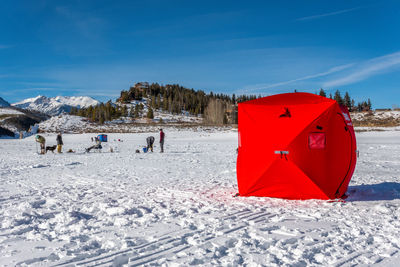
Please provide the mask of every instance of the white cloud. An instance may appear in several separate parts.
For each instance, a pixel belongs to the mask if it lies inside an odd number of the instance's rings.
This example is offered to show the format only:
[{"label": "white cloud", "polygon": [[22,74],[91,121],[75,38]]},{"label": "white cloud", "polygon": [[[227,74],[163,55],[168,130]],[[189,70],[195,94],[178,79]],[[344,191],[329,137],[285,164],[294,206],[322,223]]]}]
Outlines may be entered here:
[{"label": "white cloud", "polygon": [[63,6],[59,6],[55,8],[57,14],[63,17],[73,24],[75,29],[77,29],[80,34],[87,38],[96,39],[101,36],[104,26],[106,25],[105,20],[102,19],[89,14],[85,14],[73,9]]},{"label": "white cloud", "polygon": [[244,88],[244,91],[247,92],[267,89],[279,87],[285,85],[292,84],[301,81],[308,80],[312,79],[326,76],[334,73],[339,72],[345,69],[349,68],[354,64],[345,64],[347,65],[342,65],[334,67],[324,72],[313,74],[298,78],[286,81],[278,82],[279,83],[265,84],[261,84],[252,86],[248,86]]},{"label": "white cloud", "polygon": [[390,54],[383,56],[374,58],[360,63],[356,65],[353,71],[346,75],[340,78],[335,79],[328,81],[323,84],[323,87],[332,87],[344,85],[351,84],[364,80],[368,79],[370,77],[386,72],[393,70],[395,68],[400,66],[400,51],[395,53]]},{"label": "white cloud", "polygon": [[337,15],[350,12],[353,11],[363,8],[364,7],[356,7],[354,8],[346,9],[333,12],[326,13],[317,15],[309,16],[304,17],[296,19],[296,21],[301,21],[312,20],[326,17],[331,16]]}]

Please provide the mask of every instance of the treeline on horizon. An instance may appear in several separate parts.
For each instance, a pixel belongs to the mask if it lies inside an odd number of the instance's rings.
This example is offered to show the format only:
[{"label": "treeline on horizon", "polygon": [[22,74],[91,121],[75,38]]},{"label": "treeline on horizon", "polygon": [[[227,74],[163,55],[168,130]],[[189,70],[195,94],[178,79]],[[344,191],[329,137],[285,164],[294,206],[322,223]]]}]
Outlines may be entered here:
[{"label": "treeline on horizon", "polygon": [[[336,91],[333,97],[331,93],[329,96],[330,99],[336,100],[338,104],[342,105],[347,107],[350,112],[358,111],[359,112],[372,110],[372,104],[370,98],[369,100],[369,97],[367,101],[358,102],[356,106],[354,99],[351,98],[348,92],[345,92],[345,96],[344,94],[343,98],[339,90],[336,90]],[[324,97],[328,97],[324,89],[321,88],[319,94],[319,95]]]},{"label": "treeline on horizon", "polygon": [[[70,114],[85,117],[92,121],[101,123],[126,116],[137,118],[145,117],[150,119],[154,119],[154,110],[157,110],[174,114],[181,114],[186,111],[191,115],[204,117],[207,122],[213,124],[218,124],[237,123],[237,111],[236,109],[237,103],[255,99],[262,96],[252,95],[239,95],[241,96],[222,94],[215,94],[211,92],[208,94],[201,90],[188,89],[177,84],[167,85],[160,85],[157,83],[148,84],[146,81],[142,83],[137,83],[128,90],[121,91],[120,96],[116,102],[121,105],[114,105],[109,100],[106,104],[102,103],[98,106],[78,109],[72,108]],[[129,109],[123,104],[128,104],[134,101],[140,101],[147,98],[147,113],[143,114],[144,106],[140,103]]]},{"label": "treeline on horizon", "polygon": [[[85,117],[94,122],[98,122],[102,124],[106,121],[110,121],[122,117],[141,118],[145,117],[149,119],[154,119],[154,110],[160,111],[172,114],[177,114],[188,113],[195,116],[203,116],[205,123],[213,124],[237,124],[237,104],[246,101],[261,98],[261,95],[234,95],[207,93],[201,90],[188,89],[177,84],[167,85],[161,85],[157,83],[150,84],[146,82],[137,83],[128,90],[122,90],[120,96],[117,100],[117,105],[113,104],[111,100],[106,103],[102,103],[96,106],[92,107],[78,109],[72,108],[70,114]],[[338,89],[334,95],[330,94],[330,98],[336,100],[339,104],[347,106],[350,111],[367,111],[371,109],[372,105],[370,100],[361,102],[356,105],[354,100],[351,98],[347,91],[343,97]],[[147,100],[147,112],[145,112],[145,107],[141,102],[145,97]],[[139,101],[137,105],[133,105],[128,109],[127,105],[134,101]],[[327,97],[326,92],[321,88],[319,95]]]}]

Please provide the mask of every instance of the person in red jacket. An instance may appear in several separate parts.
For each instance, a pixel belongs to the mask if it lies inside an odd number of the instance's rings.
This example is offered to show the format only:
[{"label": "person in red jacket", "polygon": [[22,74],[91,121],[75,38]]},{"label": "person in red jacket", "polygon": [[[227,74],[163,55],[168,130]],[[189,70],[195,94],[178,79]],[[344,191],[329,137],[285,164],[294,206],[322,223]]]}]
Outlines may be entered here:
[{"label": "person in red jacket", "polygon": [[164,144],[165,134],[161,128],[160,131],[160,145],[161,151],[159,152],[163,153],[164,151]]}]

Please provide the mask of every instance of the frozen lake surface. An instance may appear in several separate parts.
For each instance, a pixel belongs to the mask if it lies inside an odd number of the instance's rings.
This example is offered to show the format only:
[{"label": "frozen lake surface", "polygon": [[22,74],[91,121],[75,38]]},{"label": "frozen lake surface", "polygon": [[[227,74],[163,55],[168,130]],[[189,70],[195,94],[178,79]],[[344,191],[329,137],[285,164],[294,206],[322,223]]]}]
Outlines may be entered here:
[{"label": "frozen lake surface", "polygon": [[[141,150],[147,136],[153,135],[157,138],[159,133],[135,134],[110,134],[102,153],[83,153],[84,149],[92,144],[90,139],[94,134],[64,135],[63,154],[38,155],[33,137],[22,140],[0,140],[0,265],[67,266],[153,265],[250,266],[308,266],[312,265],[333,266],[373,265],[396,266],[400,261],[400,131],[358,133],[357,139],[360,156],[348,191],[349,197],[345,202],[311,200],[305,201],[293,201],[265,198],[232,198],[237,191],[236,166],[237,133],[230,131],[222,132],[166,131],[166,153],[160,154],[157,141],[154,153],[135,153],[136,148]],[[45,135],[49,145],[55,144],[56,135]],[[69,149],[73,149],[77,153],[65,153]]]}]

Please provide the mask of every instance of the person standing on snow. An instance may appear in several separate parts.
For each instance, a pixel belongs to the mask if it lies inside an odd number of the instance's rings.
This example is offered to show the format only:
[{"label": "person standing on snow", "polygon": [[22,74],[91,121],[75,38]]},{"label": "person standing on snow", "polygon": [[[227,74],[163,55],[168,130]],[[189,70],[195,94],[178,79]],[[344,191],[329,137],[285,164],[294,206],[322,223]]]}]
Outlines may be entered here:
[{"label": "person standing on snow", "polygon": [[44,154],[46,153],[45,146],[45,141],[46,141],[44,137],[40,135],[36,135],[35,140],[36,142],[40,143],[40,146],[41,150],[40,154]]},{"label": "person standing on snow", "polygon": [[153,146],[155,139],[153,136],[150,136],[146,138],[147,146],[147,150],[148,152],[150,148],[151,152],[153,152]]},{"label": "person standing on snow", "polygon": [[161,151],[159,152],[163,153],[164,151],[164,144],[165,134],[161,128],[160,131],[160,147]]},{"label": "person standing on snow", "polygon": [[63,153],[61,152],[63,144],[61,132],[57,135],[56,142],[57,140],[57,152],[59,153]]}]

